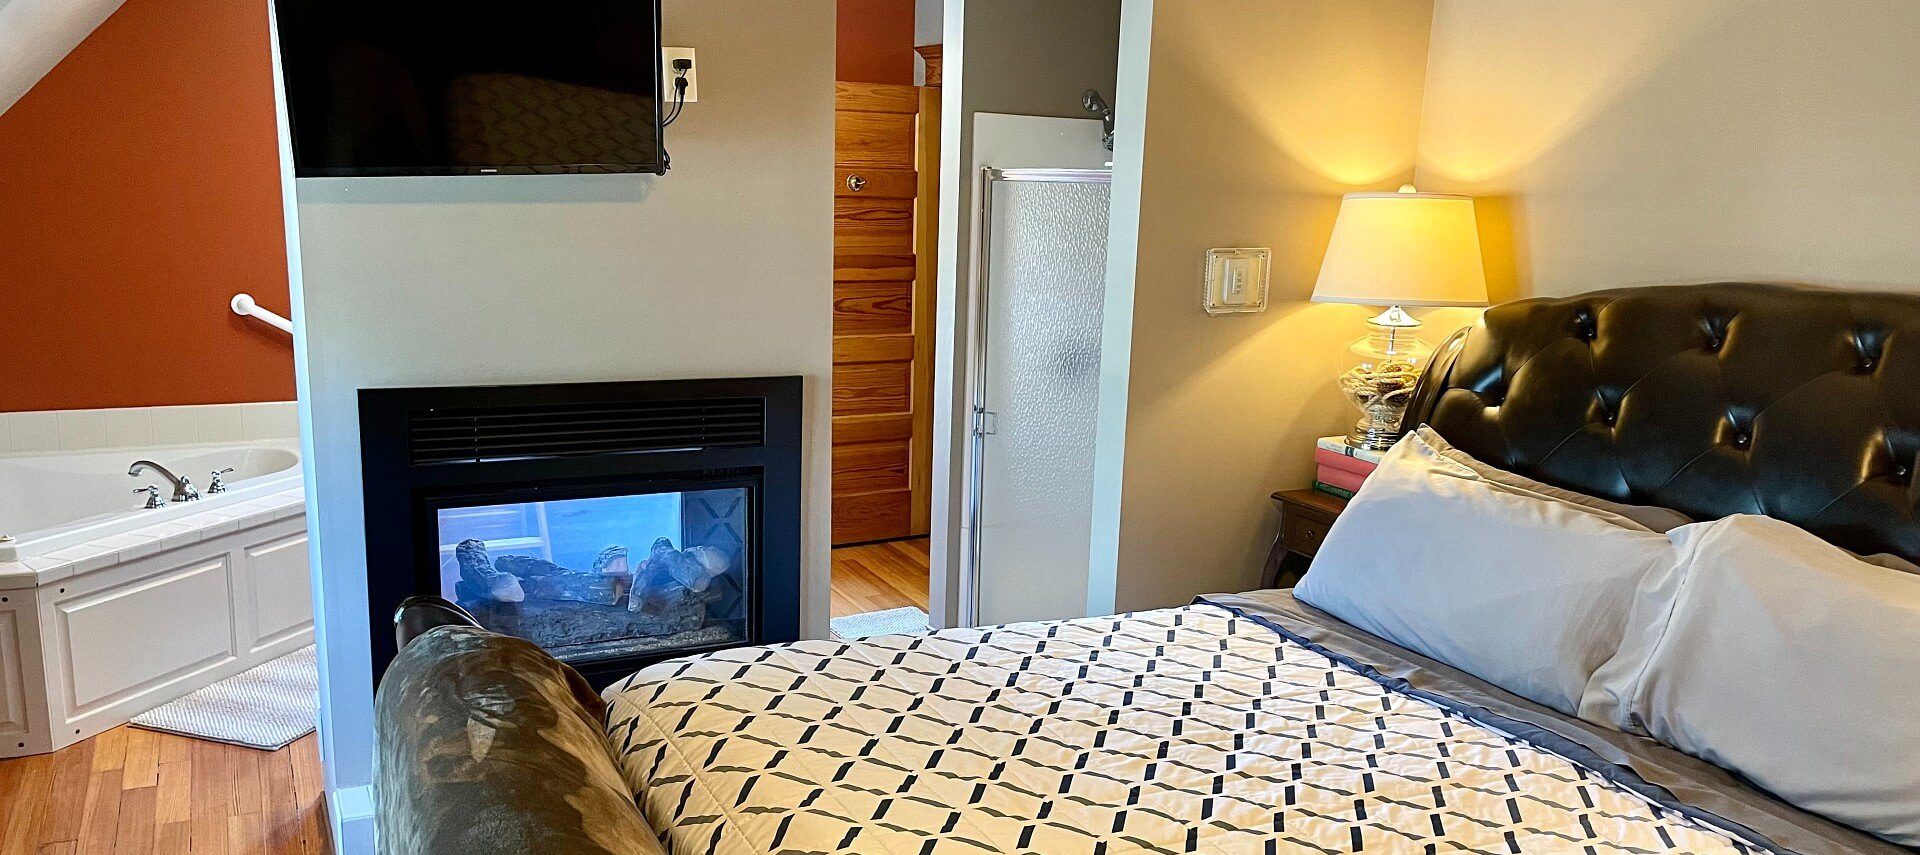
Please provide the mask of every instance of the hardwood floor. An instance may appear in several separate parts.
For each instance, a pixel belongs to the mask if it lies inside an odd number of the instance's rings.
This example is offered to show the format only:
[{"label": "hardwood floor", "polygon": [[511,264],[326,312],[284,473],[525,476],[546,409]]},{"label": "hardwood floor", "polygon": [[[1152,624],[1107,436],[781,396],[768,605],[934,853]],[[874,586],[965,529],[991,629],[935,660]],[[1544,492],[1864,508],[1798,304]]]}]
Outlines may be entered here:
[{"label": "hardwood floor", "polygon": [[310,734],[277,753],[121,727],[54,753],[0,761],[0,855],[144,855],[148,853],[219,853],[223,855],[322,855],[329,852],[316,737]]},{"label": "hardwood floor", "polygon": [[925,611],[929,606],[929,543],[926,537],[836,548],[832,551],[831,574],[831,613],[833,617],[915,605]]},{"label": "hardwood floor", "polygon": [[[0,855],[207,855],[323,855],[329,852],[316,738],[312,734],[275,753],[121,727],[52,754],[0,761]],[[839,548],[832,551],[832,616],[910,606],[928,609],[928,540],[919,538]]]}]

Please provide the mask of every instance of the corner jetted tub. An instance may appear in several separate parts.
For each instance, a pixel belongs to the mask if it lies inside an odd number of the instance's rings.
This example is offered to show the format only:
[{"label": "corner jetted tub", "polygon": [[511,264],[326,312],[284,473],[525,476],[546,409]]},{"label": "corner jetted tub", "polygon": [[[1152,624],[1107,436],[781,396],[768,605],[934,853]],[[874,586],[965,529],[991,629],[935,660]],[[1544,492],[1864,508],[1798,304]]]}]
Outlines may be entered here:
[{"label": "corner jetted tub", "polygon": [[[119,534],[247,501],[300,485],[299,458],[293,441],[254,444],[98,451],[84,453],[0,456],[0,538],[0,563],[43,555],[110,535]],[[171,488],[163,477],[151,472],[135,478],[127,475],[129,466],[138,459],[149,459],[192,481],[204,494],[198,501],[171,503],[165,508],[146,510],[144,495],[134,492],[150,483],[159,486],[163,497],[171,496]],[[235,471],[225,476],[228,492],[205,495],[213,472],[229,468]]]},{"label": "corner jetted tub", "polygon": [[[303,486],[295,440],[0,456],[0,758],[51,751],[120,724],[162,703],[313,643]],[[173,488],[160,474],[127,475],[132,462],[151,459],[200,488],[204,498],[147,510],[141,488],[155,483],[168,498]],[[228,469],[226,493],[206,494],[212,471]]]}]

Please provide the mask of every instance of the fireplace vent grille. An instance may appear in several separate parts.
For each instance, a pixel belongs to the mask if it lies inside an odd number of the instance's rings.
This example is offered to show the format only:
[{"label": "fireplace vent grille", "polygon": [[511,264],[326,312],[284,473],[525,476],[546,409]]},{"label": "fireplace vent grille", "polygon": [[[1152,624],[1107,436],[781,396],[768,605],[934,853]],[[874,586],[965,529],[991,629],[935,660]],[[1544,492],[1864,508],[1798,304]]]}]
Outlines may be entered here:
[{"label": "fireplace vent grille", "polygon": [[756,447],[765,444],[765,399],[755,397],[670,401],[635,401],[503,406],[442,407],[414,410],[408,415],[408,452],[413,465],[476,463],[505,460],[679,451],[724,447]]}]

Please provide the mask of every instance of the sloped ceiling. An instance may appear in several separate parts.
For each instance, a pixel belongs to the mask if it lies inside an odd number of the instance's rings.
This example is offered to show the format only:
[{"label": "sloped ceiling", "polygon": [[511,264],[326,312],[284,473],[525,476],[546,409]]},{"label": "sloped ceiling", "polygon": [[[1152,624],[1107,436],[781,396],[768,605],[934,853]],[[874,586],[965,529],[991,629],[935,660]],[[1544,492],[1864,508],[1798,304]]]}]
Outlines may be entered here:
[{"label": "sloped ceiling", "polygon": [[124,0],[0,0],[0,114],[8,110],[119,7]]}]

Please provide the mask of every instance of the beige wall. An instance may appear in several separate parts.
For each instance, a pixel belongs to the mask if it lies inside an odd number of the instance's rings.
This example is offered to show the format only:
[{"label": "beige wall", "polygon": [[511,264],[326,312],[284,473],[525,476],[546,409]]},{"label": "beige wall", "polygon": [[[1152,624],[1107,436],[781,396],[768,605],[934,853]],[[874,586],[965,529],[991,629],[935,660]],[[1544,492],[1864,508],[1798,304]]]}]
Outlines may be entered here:
[{"label": "beige wall", "polygon": [[1920,80],[1914,33],[1920,32],[1920,4],[1907,0],[1849,0],[1817,3],[1764,0],[1555,0],[1436,0],[1417,172],[1422,188],[1480,193],[1494,295],[1565,294],[1612,286],[1741,279],[1802,281],[1840,286],[1920,288]]},{"label": "beige wall", "polygon": [[[1181,604],[1199,592],[1253,588],[1276,521],[1267,493],[1311,480],[1311,440],[1344,429],[1349,411],[1332,384],[1344,346],[1362,333],[1362,308],[1307,303],[1342,192],[1393,187],[1411,177],[1432,6],[1405,0],[1302,0],[1280,4],[1262,0],[1162,0],[1153,4],[1141,172],[1131,177],[1127,152],[1117,153],[1115,199],[1140,193],[1129,367],[1114,607],[1129,609]],[[1271,308],[1264,314],[1212,318],[1201,310],[1199,268],[1208,247],[1269,245],[1274,251]],[[1131,62],[1145,34],[1127,29],[1121,49]],[[1116,402],[1103,400],[1103,415],[1115,414]]]},{"label": "beige wall", "polygon": [[967,78],[963,96],[969,111],[1086,118],[1081,93],[1093,87],[1112,100],[1115,76],[1121,0],[964,0],[966,27],[964,57],[945,57],[949,71],[958,67]]},{"label": "beige wall", "polygon": [[[1150,10],[1151,40],[1140,192],[1136,296],[1125,401],[1102,401],[1125,422],[1124,456],[1106,458],[1119,501],[1114,605],[1123,609],[1175,604],[1204,591],[1251,587],[1277,523],[1265,494],[1311,479],[1310,438],[1344,429],[1350,412],[1332,385],[1343,345],[1358,334],[1363,309],[1306,303],[1342,192],[1391,187],[1411,177],[1424,189],[1476,193],[1493,299],[1573,293],[1605,287],[1737,279],[1801,281],[1840,287],[1920,288],[1920,65],[1910,35],[1920,30],[1920,4],[1905,0],[1785,3],[1768,0],[1435,0],[1431,3],[1126,0]],[[1275,249],[1274,303],[1265,315],[1210,319],[1197,308],[1200,256],[1208,246],[1271,245]],[[1472,320],[1471,310],[1426,311],[1429,342]],[[1118,154],[1115,199],[1127,198],[1129,156]],[[1123,65],[1143,37],[1123,30]]]},{"label": "beige wall", "polygon": [[667,132],[674,168],[665,176],[615,175],[306,179],[298,181],[299,270],[295,311],[305,358],[298,363],[308,454],[309,517],[317,548],[316,607],[322,611],[322,741],[332,791],[359,787],[371,780],[372,702],[356,394],[363,387],[803,375],[806,385],[801,627],[811,638],[827,635],[830,455],[832,176],[835,27],[834,4],[772,0],[665,0],[665,42],[700,50],[702,96]]}]

